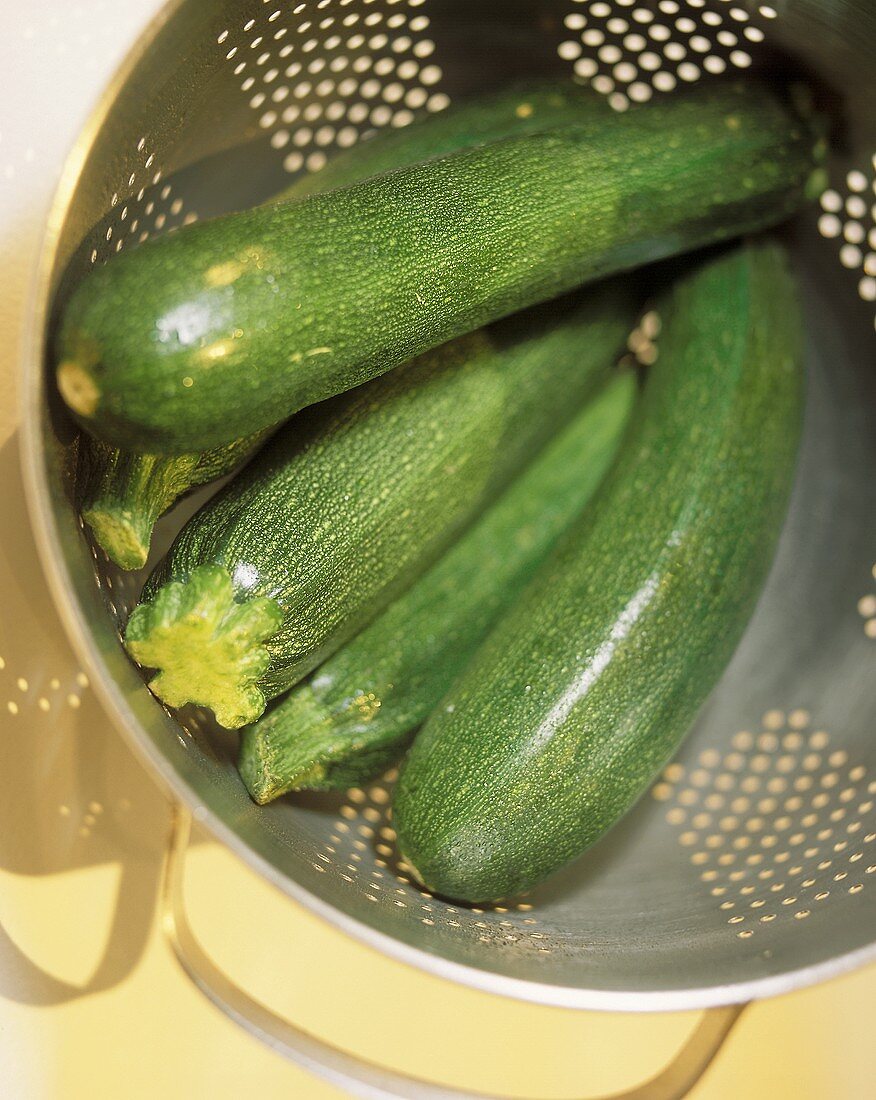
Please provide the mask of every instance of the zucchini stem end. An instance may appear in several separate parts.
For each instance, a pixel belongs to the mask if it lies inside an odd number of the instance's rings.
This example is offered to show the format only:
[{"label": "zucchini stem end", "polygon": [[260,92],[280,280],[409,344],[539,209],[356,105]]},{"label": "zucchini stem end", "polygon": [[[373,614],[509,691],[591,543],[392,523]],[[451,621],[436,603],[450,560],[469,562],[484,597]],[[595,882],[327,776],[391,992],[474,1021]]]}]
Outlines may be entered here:
[{"label": "zucchini stem end", "polygon": [[190,703],[210,708],[221,726],[234,730],[255,721],[265,709],[266,698],[258,684],[270,665],[270,654],[265,644],[281,627],[283,615],[275,600],[263,596],[236,602],[231,576],[222,565],[201,565],[183,581],[171,581],[162,586],[151,601],[140,604],[132,615],[125,632],[125,647],[135,662],[143,668],[158,670],[149,683],[150,690],[169,707],[178,708]]}]

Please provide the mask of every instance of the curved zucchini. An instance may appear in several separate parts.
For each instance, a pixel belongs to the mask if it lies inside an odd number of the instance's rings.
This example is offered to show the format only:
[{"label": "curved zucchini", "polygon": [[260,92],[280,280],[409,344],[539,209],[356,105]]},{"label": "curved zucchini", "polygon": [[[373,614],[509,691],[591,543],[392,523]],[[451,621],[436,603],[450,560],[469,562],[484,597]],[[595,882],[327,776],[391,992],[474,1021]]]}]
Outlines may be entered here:
[{"label": "curved zucchini", "polygon": [[636,383],[631,373],[618,376],[532,463],[485,514],[438,563],[370,625],[339,650],[305,682],[297,686],[261,720],[243,731],[238,767],[252,797],[262,805],[293,789],[342,789],[365,782],[397,760],[419,724],[423,722],[466,663],[498,615],[517,596],[561,534],[586,505],[613,458],[634,402]]},{"label": "curved zucchini", "polygon": [[64,310],[57,348],[59,389],[72,411],[89,431],[118,446],[147,452],[182,453],[221,446],[236,436],[266,429],[306,406],[364,382],[459,334],[593,279],[782,220],[798,207],[813,164],[813,136],[780,95],[750,77],[743,82],[708,82],[625,114],[501,141],[406,168],[296,203],[274,204],[187,227],[117,257],[82,281]]},{"label": "curved zucchini", "polygon": [[402,853],[427,888],[454,898],[483,902],[528,889],[591,845],[626,812],[677,747],[741,638],[772,560],[793,476],[801,415],[801,321],[790,273],[779,247],[758,243],[704,262],[678,282],[663,301],[659,356],[621,455],[585,518],[574,527],[469,665],[415,741],[394,792],[394,823]]},{"label": "curved zucchini", "polygon": [[[387,130],[332,159],[324,170],[304,175],[272,201],[287,201],[360,181],[376,174],[510,136],[603,116],[610,111],[604,97],[571,82],[554,80],[522,84],[481,99],[468,101],[399,130]],[[243,462],[264,439],[264,432],[205,453],[163,456],[125,452],[83,434],[79,448],[87,479],[80,510],[95,538],[111,560],[124,569],[139,569],[146,563],[154,524],[158,518],[191,489],[227,474]]]},{"label": "curved zucchini", "polygon": [[260,717],[266,700],[289,688],[361,628],[418,576],[593,392],[622,344],[636,310],[625,283],[598,286],[581,298],[557,302],[460,339],[362,388],[309,410],[285,426],[234,481],[198,512],[179,534],[161,568],[150,580],[125,632],[128,652],[143,666],[160,670],[150,686],[171,707],[193,702],[212,708],[220,724],[235,729]]}]

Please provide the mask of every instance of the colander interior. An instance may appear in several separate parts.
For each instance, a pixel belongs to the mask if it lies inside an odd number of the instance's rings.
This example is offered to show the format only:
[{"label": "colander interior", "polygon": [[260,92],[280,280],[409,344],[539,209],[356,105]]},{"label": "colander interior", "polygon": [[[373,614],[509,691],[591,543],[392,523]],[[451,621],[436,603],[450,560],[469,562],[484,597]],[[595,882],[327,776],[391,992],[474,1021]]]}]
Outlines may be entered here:
[{"label": "colander interior", "polygon": [[[727,1001],[791,987],[872,956],[876,919],[876,504],[876,396],[872,361],[876,267],[872,62],[876,28],[866,5],[795,3],[759,7],[732,0],[543,0],[474,4],[460,0],[187,1],[173,4],[148,34],[111,93],[57,206],[59,233],[47,250],[49,271],[27,382],[31,414],[25,444],[36,497],[34,511],[51,584],[94,683],[122,730],[196,816],[287,891],[378,946],[449,975],[507,993],[563,1004],[614,1007],[678,1007]],[[419,891],[396,858],[389,803],[393,775],[339,797],[287,798],[262,809],[252,805],[234,769],[236,740],[192,713],[184,731],[148,693],[120,648],[118,629],[143,577],[118,574],[90,544],[69,503],[70,427],[44,379],[49,309],[89,267],[175,226],[261,201],[297,172],[318,171],[337,150],[509,80],[546,72],[590,83],[618,112],[696,80],[787,64],[788,49],[817,77],[824,100],[840,118],[828,189],[787,233],[804,296],[810,385],[803,447],[791,510],[771,578],[742,644],[676,760],[621,825],[577,863],[530,895],[485,910],[450,904]],[[180,520],[180,508],[163,526],[164,543]]]}]

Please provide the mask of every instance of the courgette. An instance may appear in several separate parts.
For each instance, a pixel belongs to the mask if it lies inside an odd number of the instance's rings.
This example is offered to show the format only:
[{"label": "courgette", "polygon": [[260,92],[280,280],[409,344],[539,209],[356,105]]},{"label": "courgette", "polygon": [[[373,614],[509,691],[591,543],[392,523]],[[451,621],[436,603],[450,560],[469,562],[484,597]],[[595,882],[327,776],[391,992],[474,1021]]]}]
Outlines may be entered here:
[{"label": "courgette", "polygon": [[262,805],[293,789],[341,789],[365,782],[398,759],[417,726],[423,722],[465,664],[503,608],[514,599],[567,526],[581,512],[611,463],[630,413],[637,388],[632,373],[617,376],[533,462],[469,531],[420,579],[367,628],[342,647],[305,682],[297,686],[261,720],[243,731],[238,767],[253,799]]},{"label": "courgette", "polygon": [[305,411],[283,428],[246,468],[184,526],[159,570],[151,578],[125,632],[128,651],[140,665],[160,671],[149,686],[171,707],[193,702],[212,708],[221,725],[235,729],[259,718],[266,700],[289,688],[362,627],[407,586],[502,489],[556,428],[573,415],[604,377],[636,313],[627,282],[601,285],[576,298],[553,303],[456,340],[362,388]]},{"label": "courgette", "polygon": [[[610,111],[604,98],[591,90],[565,81],[537,81],[515,86],[480,99],[470,100],[401,129],[384,131],[333,158],[323,171],[304,174],[273,201],[286,201],[353,183],[377,174],[509,136],[574,122],[580,125],[587,119]],[[252,453],[264,437],[263,432],[202,454],[166,456],[125,452],[83,433],[80,443],[80,459],[86,478],[80,510],[95,538],[111,560],[124,569],[140,569],[147,560],[153,527],[158,518],[189,490],[228,473]]]},{"label": "courgette", "polygon": [[773,557],[793,477],[801,416],[801,318],[784,253],[773,244],[756,244],[707,260],[676,283],[658,309],[663,319],[658,358],[621,454],[583,521],[572,528],[520,599],[500,622],[415,740],[395,790],[393,820],[403,855],[429,890],[467,901],[494,899],[529,889],[596,841],[628,810],[676,748],[727,663],[746,626]]},{"label": "courgette", "polygon": [[147,452],[180,453],[212,448],[278,423],[298,409],[360,384],[461,333],[590,280],[781,220],[798,208],[814,162],[811,130],[773,89],[750,78],[742,82],[702,83],[685,93],[661,98],[626,114],[504,140],[406,168],[298,202],[275,204],[182,228],[92,270],[65,306],[58,343],[58,385],[68,405],[86,428],[114,445]]}]

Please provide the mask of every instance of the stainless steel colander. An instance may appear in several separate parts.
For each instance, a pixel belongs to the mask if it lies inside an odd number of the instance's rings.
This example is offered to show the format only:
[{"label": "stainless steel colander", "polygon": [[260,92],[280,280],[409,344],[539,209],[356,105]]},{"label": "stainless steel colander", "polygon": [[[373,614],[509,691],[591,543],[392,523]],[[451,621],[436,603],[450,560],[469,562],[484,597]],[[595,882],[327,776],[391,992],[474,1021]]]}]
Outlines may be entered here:
[{"label": "stainless steel colander", "polygon": [[[174,0],[154,23],[114,82],[68,162],[47,234],[33,304],[25,367],[23,447],[32,515],[50,584],[70,633],[111,716],[179,803],[181,823],[168,877],[167,924],[179,954],[197,981],[224,1009],[288,1054],[365,1096],[462,1096],[362,1064],[277,1019],[232,986],[203,954],[184,921],[178,885],[189,813],[291,896],[352,934],[424,969],[495,992],[567,1007],[651,1010],[730,1006],[804,985],[876,957],[876,374],[873,362],[876,289],[876,8],[866,0],[774,0],[773,7],[739,0],[285,0]],[[810,395],[798,481],[775,567],[744,641],[678,757],[631,815],[590,853],[532,894],[485,910],[448,904],[419,890],[396,857],[388,808],[392,774],[364,790],[255,808],[233,767],[236,741],[195,718],[184,732],[149,694],[119,645],[118,629],[140,581],[116,573],[90,545],[68,501],[71,428],[45,380],[46,339],[53,303],[92,265],[176,225],[256,203],[280,189],[290,174],[319,170],[336,150],[512,79],[549,72],[588,82],[617,110],[724,72],[785,65],[789,56],[811,74],[838,121],[828,190],[800,219],[791,238],[806,305]],[[735,1018],[732,1007],[704,1022],[680,1067],[654,1082],[648,1096],[682,1095]]]}]

